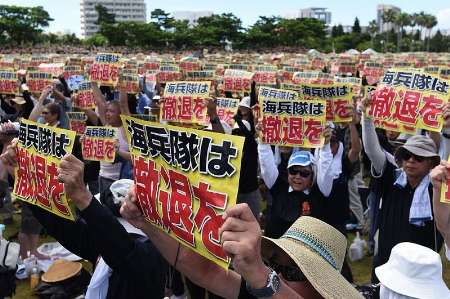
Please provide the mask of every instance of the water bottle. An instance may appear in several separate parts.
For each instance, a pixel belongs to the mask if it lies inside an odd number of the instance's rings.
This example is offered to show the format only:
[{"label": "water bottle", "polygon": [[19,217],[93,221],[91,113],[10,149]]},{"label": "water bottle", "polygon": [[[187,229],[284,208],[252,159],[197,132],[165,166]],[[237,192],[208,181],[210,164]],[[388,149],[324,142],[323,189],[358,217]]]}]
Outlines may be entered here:
[{"label": "water bottle", "polygon": [[39,273],[39,269],[37,265],[34,265],[31,270],[30,279],[30,287],[32,290],[39,284],[40,278]]}]

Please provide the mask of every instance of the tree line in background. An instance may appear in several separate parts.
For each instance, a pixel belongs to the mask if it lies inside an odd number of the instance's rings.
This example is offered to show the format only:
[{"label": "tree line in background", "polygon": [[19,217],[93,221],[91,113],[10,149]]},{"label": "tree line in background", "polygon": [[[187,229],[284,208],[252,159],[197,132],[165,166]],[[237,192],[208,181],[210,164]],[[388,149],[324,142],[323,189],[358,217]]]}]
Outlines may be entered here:
[{"label": "tree line in background", "polygon": [[199,18],[194,26],[185,21],[176,20],[160,8],[151,12],[151,21],[147,23],[125,22],[117,22],[114,15],[108,12],[104,6],[97,5],[99,32],[90,38],[80,40],[73,34],[58,35],[51,33],[44,33],[43,29],[53,20],[43,7],[25,7],[0,5],[0,44],[12,46],[28,46],[36,44],[86,46],[125,46],[156,50],[169,49],[176,50],[210,48],[223,48],[226,44],[231,42],[234,49],[243,50],[267,50],[283,48],[297,50],[314,48],[320,51],[329,52],[333,51],[340,52],[354,48],[360,50],[371,48],[379,52],[429,51],[438,52],[450,51],[450,37],[442,35],[439,30],[431,37],[432,30],[437,24],[436,18],[423,12],[412,14],[400,13],[390,10],[384,14],[383,21],[394,24],[394,29],[379,34],[375,20],[371,21],[366,30],[362,30],[357,17],[350,32],[345,32],[342,25],[333,26],[328,33],[324,22],[315,19],[307,18],[288,19],[275,16],[267,17],[262,15],[250,28],[243,28],[242,21],[232,13],[225,13]]}]

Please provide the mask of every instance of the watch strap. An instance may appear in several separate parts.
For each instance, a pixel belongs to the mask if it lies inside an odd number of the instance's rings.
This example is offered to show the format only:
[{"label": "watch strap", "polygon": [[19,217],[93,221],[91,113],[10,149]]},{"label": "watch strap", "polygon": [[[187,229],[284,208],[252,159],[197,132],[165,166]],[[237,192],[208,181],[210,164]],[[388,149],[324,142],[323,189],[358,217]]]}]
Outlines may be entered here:
[{"label": "watch strap", "polygon": [[[278,290],[280,286],[280,281],[275,271],[271,270],[268,277],[267,281],[267,285],[265,287],[257,289],[253,289],[246,281],[246,287],[248,292],[252,295],[258,298],[262,298],[269,297],[273,296]],[[275,283],[273,282],[276,281]]]}]

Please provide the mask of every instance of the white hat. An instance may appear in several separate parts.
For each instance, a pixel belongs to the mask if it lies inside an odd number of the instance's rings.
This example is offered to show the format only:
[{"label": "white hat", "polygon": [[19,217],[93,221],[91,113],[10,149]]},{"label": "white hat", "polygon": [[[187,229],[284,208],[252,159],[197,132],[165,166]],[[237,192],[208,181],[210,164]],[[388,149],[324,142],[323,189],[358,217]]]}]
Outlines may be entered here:
[{"label": "white hat", "polygon": [[[251,131],[251,127],[250,123],[246,120],[242,120],[242,122],[248,131]],[[237,122],[235,122],[233,129],[239,129],[239,126]]]},{"label": "white hat", "polygon": [[[220,122],[224,130],[224,133],[227,134],[231,135],[232,134],[232,130],[230,126],[226,121],[222,120],[220,120]],[[212,124],[209,124],[207,128],[205,129],[211,131],[212,131]]]},{"label": "white hat", "polygon": [[247,97],[243,97],[239,104],[239,106],[245,107],[251,109],[251,100],[249,96],[245,96]]},{"label": "white hat", "polygon": [[416,298],[427,299],[433,299],[450,298],[450,292],[443,280],[442,275],[442,262],[439,254],[428,248],[414,243],[405,242],[397,244],[392,250],[390,257],[387,263],[376,268],[375,272],[382,285],[399,294]]}]

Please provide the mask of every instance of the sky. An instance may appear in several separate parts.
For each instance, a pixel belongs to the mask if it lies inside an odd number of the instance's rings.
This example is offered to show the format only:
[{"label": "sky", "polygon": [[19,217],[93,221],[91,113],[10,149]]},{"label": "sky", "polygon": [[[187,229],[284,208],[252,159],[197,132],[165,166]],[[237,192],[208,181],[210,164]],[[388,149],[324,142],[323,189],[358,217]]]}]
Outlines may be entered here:
[{"label": "sky", "polygon": [[[192,11],[206,10],[218,13],[230,12],[241,18],[245,27],[253,24],[260,16],[283,15],[297,11],[302,8],[315,7],[325,7],[332,12],[332,24],[352,25],[355,17],[359,18],[361,25],[367,25],[371,20],[376,19],[376,10],[377,4],[391,4],[399,7],[404,11],[410,13],[423,11],[435,15],[438,20],[437,28],[450,31],[450,0],[428,0],[424,1],[410,0],[392,0],[388,2],[369,0],[304,0],[300,1],[290,0],[223,0],[219,1],[203,0],[145,0],[147,7],[147,18],[149,22],[150,12],[156,8],[160,8],[168,12],[183,10]],[[0,4],[27,6],[43,6],[54,20],[46,31],[55,32],[59,31],[80,34],[80,0],[0,0]]]}]

